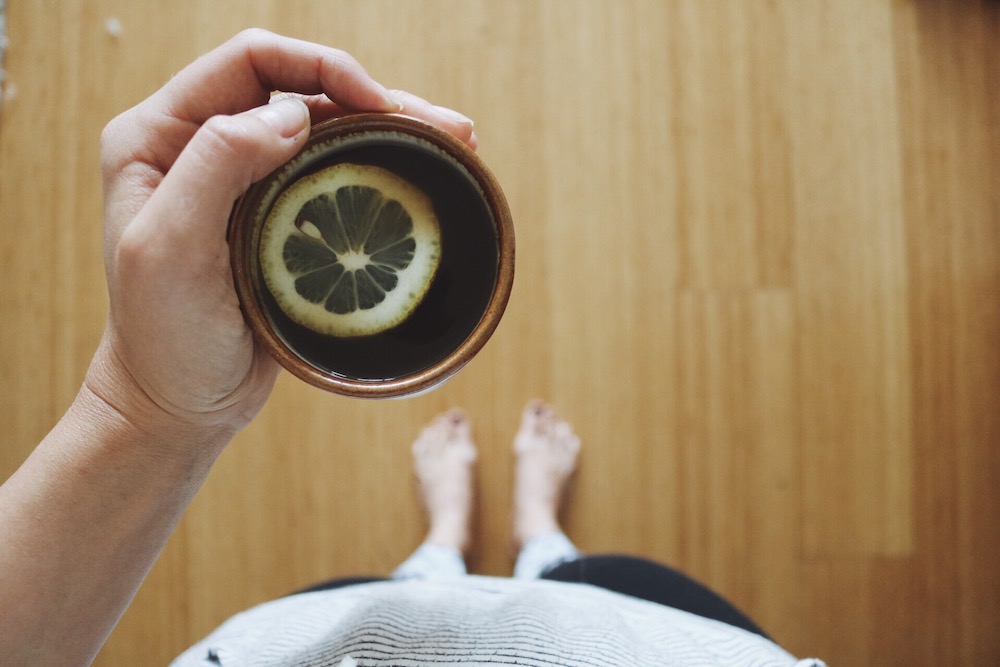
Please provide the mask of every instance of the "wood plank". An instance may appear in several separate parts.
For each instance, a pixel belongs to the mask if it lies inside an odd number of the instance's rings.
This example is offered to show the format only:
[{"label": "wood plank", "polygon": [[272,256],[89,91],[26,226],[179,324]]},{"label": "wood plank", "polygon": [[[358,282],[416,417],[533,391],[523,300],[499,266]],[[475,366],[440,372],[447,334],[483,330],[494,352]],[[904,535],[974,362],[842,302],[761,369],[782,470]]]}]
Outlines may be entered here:
[{"label": "wood plank", "polygon": [[804,497],[807,509],[805,540],[808,554],[907,554],[912,547],[911,468],[912,464],[908,326],[905,310],[907,279],[903,240],[902,194],[899,173],[898,104],[894,94],[891,6],[849,2],[825,5],[822,11],[802,11],[791,34],[790,87],[796,112],[791,123],[796,224],[796,288],[799,321],[801,390],[812,398],[803,404]]},{"label": "wood plank", "polygon": [[[1000,132],[996,124],[1000,107],[1000,67],[993,56],[1000,12],[986,4],[966,3],[953,7],[915,4],[898,13],[896,35],[899,65],[905,168],[908,261],[913,289],[910,298],[915,405],[914,436],[920,462],[915,481],[922,507],[917,560],[907,566],[918,592],[910,604],[927,604],[927,614],[908,622],[901,618],[906,604],[891,613],[888,627],[901,629],[883,637],[885,654],[900,647],[915,658],[921,654],[901,641],[902,636],[919,636],[923,659],[940,664],[988,664],[996,659],[990,647],[1000,646],[1000,581],[994,569],[980,564],[1000,561],[1000,534],[992,528],[1000,521],[994,481],[1000,469],[1000,456],[995,445],[1000,439],[1000,349],[1000,312],[1000,197],[998,193]],[[916,634],[905,633],[905,624],[916,624]]]}]

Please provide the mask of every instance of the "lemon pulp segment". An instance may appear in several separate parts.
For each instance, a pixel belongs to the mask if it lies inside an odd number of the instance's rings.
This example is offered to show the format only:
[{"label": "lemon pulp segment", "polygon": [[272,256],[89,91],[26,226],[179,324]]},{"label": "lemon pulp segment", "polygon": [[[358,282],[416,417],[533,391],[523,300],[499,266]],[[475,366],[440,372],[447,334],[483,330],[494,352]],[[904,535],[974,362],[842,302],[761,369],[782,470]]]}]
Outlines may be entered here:
[{"label": "lemon pulp segment", "polygon": [[264,281],[282,310],[292,320],[316,332],[337,337],[368,336],[387,330],[403,322],[419,305],[430,286],[439,262],[441,249],[440,226],[429,198],[411,183],[392,172],[376,166],[340,163],[300,178],[281,193],[268,214],[261,231],[259,254]]}]

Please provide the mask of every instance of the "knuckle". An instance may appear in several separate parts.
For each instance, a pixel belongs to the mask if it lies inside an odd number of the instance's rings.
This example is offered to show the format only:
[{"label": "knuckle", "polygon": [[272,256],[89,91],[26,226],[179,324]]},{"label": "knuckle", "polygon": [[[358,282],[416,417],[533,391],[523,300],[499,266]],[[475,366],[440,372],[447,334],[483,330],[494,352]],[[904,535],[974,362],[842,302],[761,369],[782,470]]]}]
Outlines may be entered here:
[{"label": "knuckle", "polygon": [[233,116],[212,116],[201,126],[185,150],[188,156],[186,163],[189,172],[201,174],[203,181],[210,180],[218,191],[231,193],[234,198],[247,187],[273,153],[275,147],[265,126],[261,121],[245,114]]},{"label": "knuckle", "polygon": [[120,124],[120,117],[116,117],[107,123],[102,129],[100,137],[100,143],[102,151],[106,151],[112,147],[114,137],[117,133],[117,128]]},{"label": "knuckle", "polygon": [[357,59],[348,53],[337,49],[330,49],[323,52],[319,64],[334,80],[334,85],[341,85],[348,80],[367,77],[367,72]]},{"label": "knuckle", "polygon": [[275,35],[271,32],[262,28],[256,27],[251,27],[242,30],[233,37],[231,41],[240,44],[253,44],[272,39]]},{"label": "knuckle", "polygon": [[127,133],[128,122],[127,117],[128,111],[115,117],[105,125],[100,134],[100,146],[101,164],[106,169],[113,169],[119,166],[123,135]]},{"label": "knuckle", "polygon": [[334,66],[346,70],[358,70],[363,69],[359,61],[354,56],[347,52],[339,49],[331,48],[328,53],[328,58]]},{"label": "knuckle", "polygon": [[211,117],[202,125],[197,134],[199,142],[203,144],[205,150],[211,154],[228,153],[240,153],[252,143],[250,134],[244,122],[236,116],[215,115]]}]

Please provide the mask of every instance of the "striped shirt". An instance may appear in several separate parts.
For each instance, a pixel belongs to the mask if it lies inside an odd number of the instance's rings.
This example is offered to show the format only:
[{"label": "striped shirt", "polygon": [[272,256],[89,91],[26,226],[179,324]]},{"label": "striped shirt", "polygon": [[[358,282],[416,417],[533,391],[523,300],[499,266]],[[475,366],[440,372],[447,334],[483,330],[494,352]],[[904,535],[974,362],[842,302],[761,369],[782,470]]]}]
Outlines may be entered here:
[{"label": "striped shirt", "polygon": [[499,666],[640,667],[688,666],[823,667],[820,660],[797,660],[777,645],[757,635],[723,623],[587,585],[471,576],[445,581],[387,581],[292,596],[267,603],[237,615],[175,660],[172,667],[273,667],[284,666],[335,667]]}]

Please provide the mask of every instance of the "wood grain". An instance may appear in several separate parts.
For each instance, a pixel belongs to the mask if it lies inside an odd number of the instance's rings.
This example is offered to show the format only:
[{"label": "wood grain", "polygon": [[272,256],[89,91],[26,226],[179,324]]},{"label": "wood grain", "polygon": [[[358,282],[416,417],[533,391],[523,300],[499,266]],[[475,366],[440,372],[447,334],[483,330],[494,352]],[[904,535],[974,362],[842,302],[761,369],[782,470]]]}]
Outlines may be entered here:
[{"label": "wood grain", "polygon": [[509,573],[510,443],[522,405],[537,395],[553,402],[575,423],[586,447],[565,520],[569,533],[585,551],[625,551],[677,565],[729,596],[793,652],[841,664],[995,665],[1000,659],[1000,175],[1000,4],[981,1],[851,0],[466,2],[373,0],[219,3],[70,0],[8,3],[7,93],[0,119],[0,314],[0,478],[13,472],[72,399],[102,331],[107,308],[101,259],[100,129],[111,117],[142,99],[195,57],[251,24],[351,51],[379,80],[461,110],[476,120],[481,153],[506,190],[517,223],[519,267],[506,319],[480,356],[444,388],[416,399],[368,403],[336,398],[283,375],[266,410],[226,451],[96,664],[163,664],[232,613],[321,579],[390,570],[421,540],[423,525],[411,478],[408,447],[421,425],[456,403],[471,413],[480,450],[477,545],[469,560],[474,572]]}]

